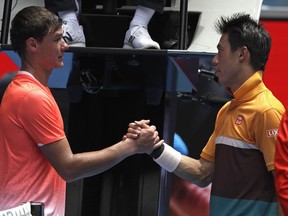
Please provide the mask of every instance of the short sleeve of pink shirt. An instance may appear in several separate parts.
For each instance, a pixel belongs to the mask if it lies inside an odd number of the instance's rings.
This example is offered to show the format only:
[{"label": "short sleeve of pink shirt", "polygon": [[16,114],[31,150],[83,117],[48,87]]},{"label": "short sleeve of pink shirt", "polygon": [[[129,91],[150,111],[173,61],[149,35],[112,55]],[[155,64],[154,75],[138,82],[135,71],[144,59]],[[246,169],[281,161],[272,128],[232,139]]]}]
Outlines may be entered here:
[{"label": "short sleeve of pink shirt", "polygon": [[29,93],[25,95],[23,99],[19,105],[19,119],[23,127],[28,129],[29,135],[34,139],[33,141],[39,145],[44,144],[48,144],[59,140],[65,137],[64,128],[62,117],[59,109],[56,102],[53,97],[48,87],[45,91],[34,91]]}]

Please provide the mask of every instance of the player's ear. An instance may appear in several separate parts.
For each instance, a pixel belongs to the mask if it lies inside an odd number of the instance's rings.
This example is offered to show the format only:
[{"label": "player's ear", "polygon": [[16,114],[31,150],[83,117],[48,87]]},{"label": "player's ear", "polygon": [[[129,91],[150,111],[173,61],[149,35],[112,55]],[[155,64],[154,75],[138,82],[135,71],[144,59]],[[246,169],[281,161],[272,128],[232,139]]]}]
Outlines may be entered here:
[{"label": "player's ear", "polygon": [[38,46],[38,42],[35,38],[31,37],[27,39],[26,42],[26,49],[32,51],[32,52],[36,50]]},{"label": "player's ear", "polygon": [[239,56],[241,59],[241,60],[245,59],[250,56],[250,53],[248,48],[246,47],[248,46],[244,46],[240,48],[239,51]]}]

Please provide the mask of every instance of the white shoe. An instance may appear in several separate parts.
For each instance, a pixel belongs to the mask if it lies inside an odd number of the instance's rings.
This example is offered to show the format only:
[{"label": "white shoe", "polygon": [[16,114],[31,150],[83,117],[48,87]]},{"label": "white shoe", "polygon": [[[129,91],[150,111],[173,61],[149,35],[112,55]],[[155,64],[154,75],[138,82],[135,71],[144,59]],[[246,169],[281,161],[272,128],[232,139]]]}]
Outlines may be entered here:
[{"label": "white shoe", "polygon": [[71,22],[63,21],[63,23],[62,27],[64,31],[63,36],[63,38],[65,41],[69,46],[74,46],[85,47],[86,45],[84,33],[83,28],[81,25]]},{"label": "white shoe", "polygon": [[124,45],[123,48],[127,48],[144,49],[160,49],[160,47],[158,43],[152,40],[148,32],[146,27],[142,26],[131,26],[126,33],[124,41]]}]

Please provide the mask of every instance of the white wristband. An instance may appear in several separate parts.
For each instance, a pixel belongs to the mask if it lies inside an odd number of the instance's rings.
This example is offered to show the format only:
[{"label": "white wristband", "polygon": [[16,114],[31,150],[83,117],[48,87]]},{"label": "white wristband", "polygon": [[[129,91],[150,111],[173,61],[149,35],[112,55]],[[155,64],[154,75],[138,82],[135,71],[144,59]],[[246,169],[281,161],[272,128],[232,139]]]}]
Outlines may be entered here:
[{"label": "white wristband", "polygon": [[160,165],[163,168],[170,172],[173,172],[178,166],[181,160],[181,153],[177,151],[170,146],[168,144],[164,143],[164,149],[161,155],[156,159],[153,160]]}]

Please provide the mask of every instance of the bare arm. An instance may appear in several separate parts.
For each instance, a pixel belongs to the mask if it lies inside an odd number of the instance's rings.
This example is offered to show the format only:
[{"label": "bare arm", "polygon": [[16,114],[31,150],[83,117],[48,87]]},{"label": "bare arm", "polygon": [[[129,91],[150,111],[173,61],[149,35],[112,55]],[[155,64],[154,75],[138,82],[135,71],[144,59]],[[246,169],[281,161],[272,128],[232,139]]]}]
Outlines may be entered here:
[{"label": "bare arm", "polygon": [[[200,158],[199,160],[186,156],[182,155],[178,165],[177,168],[172,172],[181,178],[193,183],[196,184],[201,187],[205,187],[209,185],[212,181],[212,179],[214,171],[214,162],[211,162],[203,158]],[[137,135],[141,133],[140,127],[141,128],[143,127],[139,122],[129,123],[129,127],[127,132],[126,137],[133,138],[137,137]],[[162,156],[161,162],[160,163],[156,161],[160,166],[163,165],[163,159],[168,161],[173,160],[178,157],[176,155],[176,150],[171,151],[170,149],[169,158],[164,159],[167,156]],[[162,168],[167,168],[166,165]],[[165,161],[164,164],[166,164]],[[174,151],[175,153],[172,152]]]},{"label": "bare arm", "polygon": [[45,145],[40,148],[44,154],[61,177],[67,181],[71,181],[82,178],[87,177],[98,174],[112,167],[127,157],[133,154],[143,153],[150,152],[155,148],[156,148],[160,145],[162,145],[163,141],[159,141],[158,133],[155,127],[149,127],[146,129],[142,129],[141,133],[138,139],[130,139],[128,138],[117,143],[107,148],[97,151],[88,152],[73,154],[67,139],[65,138],[56,142]]},{"label": "bare arm", "polygon": [[181,178],[185,179],[185,180],[193,183],[201,187],[205,187],[211,183],[214,171],[214,163],[209,161],[202,158],[198,160],[187,156],[182,155],[180,164],[178,166],[174,173],[175,174]]}]

